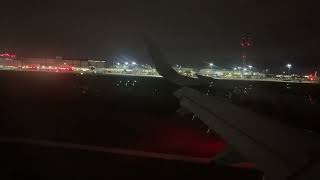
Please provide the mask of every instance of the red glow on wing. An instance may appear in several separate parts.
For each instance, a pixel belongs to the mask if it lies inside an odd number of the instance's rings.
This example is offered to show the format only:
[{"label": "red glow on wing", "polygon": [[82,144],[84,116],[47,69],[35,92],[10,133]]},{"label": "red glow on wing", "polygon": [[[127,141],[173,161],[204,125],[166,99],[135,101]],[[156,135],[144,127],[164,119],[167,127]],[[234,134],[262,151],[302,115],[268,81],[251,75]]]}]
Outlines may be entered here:
[{"label": "red glow on wing", "polygon": [[147,151],[163,153],[176,154],[195,157],[210,158],[219,153],[223,151],[226,145],[225,141],[216,135],[208,134],[204,131],[199,128],[192,126],[173,124],[174,123],[166,125],[159,125],[155,127],[145,135],[139,145],[143,150]]}]

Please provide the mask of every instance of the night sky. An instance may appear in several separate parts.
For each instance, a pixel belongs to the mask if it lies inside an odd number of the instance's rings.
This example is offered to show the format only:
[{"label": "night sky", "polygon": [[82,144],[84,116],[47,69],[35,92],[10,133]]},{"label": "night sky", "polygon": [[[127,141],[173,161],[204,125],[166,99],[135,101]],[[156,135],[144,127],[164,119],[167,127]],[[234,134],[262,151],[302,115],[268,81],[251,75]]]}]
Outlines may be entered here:
[{"label": "night sky", "polygon": [[39,57],[51,57],[60,56],[78,58],[92,58],[127,60],[133,60],[137,62],[150,62],[150,58],[146,52],[143,41],[144,34],[151,35],[167,54],[172,64],[179,63],[205,66],[207,62],[213,62],[219,66],[228,66],[241,65],[241,58],[240,38],[243,33],[251,34],[253,41],[253,46],[248,53],[248,62],[258,68],[271,68],[279,70],[287,63],[292,63],[296,70],[305,68],[309,70],[320,66],[320,30],[318,10],[315,1],[281,0],[270,1],[258,0],[185,0],[181,1],[167,0],[156,1],[142,0],[68,1],[48,1],[44,0],[30,1],[16,2],[1,2],[0,19],[0,51],[16,52],[18,56]]}]

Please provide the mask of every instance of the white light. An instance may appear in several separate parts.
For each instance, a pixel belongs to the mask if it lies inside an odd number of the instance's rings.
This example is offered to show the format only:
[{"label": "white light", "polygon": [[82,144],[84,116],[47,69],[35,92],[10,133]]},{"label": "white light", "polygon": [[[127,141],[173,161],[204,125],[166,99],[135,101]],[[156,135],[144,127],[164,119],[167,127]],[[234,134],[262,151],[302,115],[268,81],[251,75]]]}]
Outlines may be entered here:
[{"label": "white light", "polygon": [[247,68],[244,68],[244,71],[247,71]]},{"label": "white light", "polygon": [[235,71],[238,69],[235,67],[234,70]]},{"label": "white light", "polygon": [[87,60],[90,62],[101,63],[105,63],[107,61],[94,60]]},{"label": "white light", "polygon": [[132,62],[132,65],[136,65],[136,62]]},{"label": "white light", "polygon": [[210,67],[214,67],[212,66],[215,64],[211,63],[209,65]]},{"label": "white light", "polygon": [[121,65],[118,61],[117,64],[119,67]]},{"label": "white light", "polygon": [[285,65],[289,68],[291,68],[293,66],[290,64]]},{"label": "white light", "polygon": [[253,66],[249,65],[248,67],[251,69]]},{"label": "white light", "polygon": [[82,75],[83,75],[83,72],[79,73]]},{"label": "white light", "polygon": [[126,62],[125,61],[125,65],[128,65],[130,63]]}]

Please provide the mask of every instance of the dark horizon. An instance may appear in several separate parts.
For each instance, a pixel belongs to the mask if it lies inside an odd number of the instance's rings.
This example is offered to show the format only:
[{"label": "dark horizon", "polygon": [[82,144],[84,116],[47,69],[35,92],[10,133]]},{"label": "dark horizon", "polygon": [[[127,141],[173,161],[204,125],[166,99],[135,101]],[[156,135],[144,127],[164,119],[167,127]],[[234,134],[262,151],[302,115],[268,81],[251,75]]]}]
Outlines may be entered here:
[{"label": "dark horizon", "polygon": [[200,2],[188,0],[184,1],[166,1],[150,2],[146,0],[128,1],[124,0],[120,1],[109,0],[104,2],[91,2],[77,1],[59,2],[55,1],[45,2],[38,1],[18,2],[5,2],[0,13],[0,22],[3,26],[0,30],[0,52],[15,52],[18,56],[45,57],[52,57],[59,56],[79,58],[99,58],[103,59],[124,57],[139,62],[150,62],[150,58],[146,52],[143,37],[146,33],[152,35],[169,57],[171,63],[203,65],[207,62],[213,62],[219,66],[228,66],[241,65],[241,57],[240,36],[245,33],[251,34],[253,41],[253,46],[248,53],[248,63],[260,69],[268,68],[277,70],[282,68],[287,63],[292,63],[295,71],[311,71],[319,67],[319,48],[318,43],[320,39],[319,32],[320,28],[317,22],[317,9],[313,1],[304,2],[284,0],[280,2],[270,1],[257,2],[252,0],[230,1],[214,1],[205,0]]}]

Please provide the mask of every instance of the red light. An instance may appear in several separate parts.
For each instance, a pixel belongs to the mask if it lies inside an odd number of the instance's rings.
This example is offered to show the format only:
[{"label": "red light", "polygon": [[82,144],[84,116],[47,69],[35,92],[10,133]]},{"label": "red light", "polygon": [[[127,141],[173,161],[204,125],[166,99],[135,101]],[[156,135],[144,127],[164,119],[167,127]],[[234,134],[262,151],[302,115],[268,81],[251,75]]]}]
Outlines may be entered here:
[{"label": "red light", "polygon": [[316,79],[315,76],[314,77],[311,73],[309,76],[308,74],[308,80],[313,81]]},{"label": "red light", "polygon": [[0,54],[0,57],[13,58],[17,57],[16,56],[15,54],[3,53],[4,54]]}]

